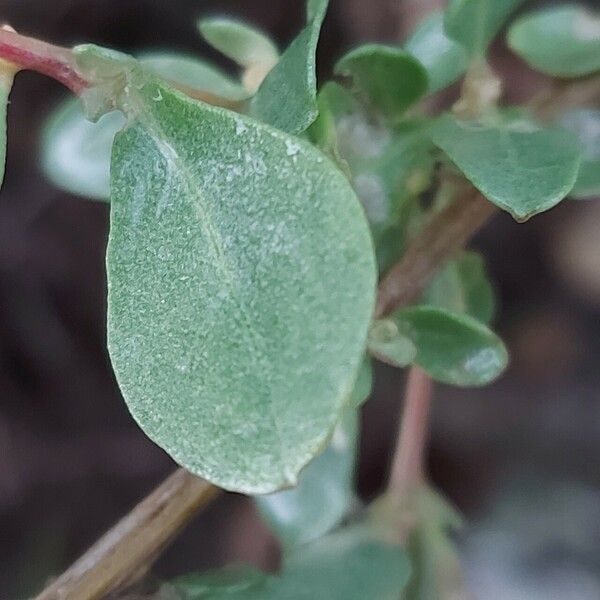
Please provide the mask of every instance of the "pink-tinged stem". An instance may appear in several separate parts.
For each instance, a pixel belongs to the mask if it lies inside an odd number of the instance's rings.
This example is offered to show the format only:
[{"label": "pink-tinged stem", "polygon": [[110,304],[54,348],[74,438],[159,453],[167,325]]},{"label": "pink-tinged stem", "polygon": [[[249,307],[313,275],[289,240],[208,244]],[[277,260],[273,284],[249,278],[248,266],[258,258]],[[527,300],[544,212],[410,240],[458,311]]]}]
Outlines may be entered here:
[{"label": "pink-tinged stem", "polygon": [[424,477],[425,448],[429,429],[429,417],[431,406],[433,383],[429,376],[418,367],[412,367],[409,372],[405,395],[404,408],[398,437],[398,441],[392,465],[389,481],[389,490],[396,499],[400,499],[423,481]]},{"label": "pink-tinged stem", "polygon": [[78,95],[91,85],[77,71],[73,54],[69,49],[52,45],[35,39],[20,35],[5,28],[0,28],[0,58],[12,63],[22,69],[32,70],[53,78],[64,85]]}]

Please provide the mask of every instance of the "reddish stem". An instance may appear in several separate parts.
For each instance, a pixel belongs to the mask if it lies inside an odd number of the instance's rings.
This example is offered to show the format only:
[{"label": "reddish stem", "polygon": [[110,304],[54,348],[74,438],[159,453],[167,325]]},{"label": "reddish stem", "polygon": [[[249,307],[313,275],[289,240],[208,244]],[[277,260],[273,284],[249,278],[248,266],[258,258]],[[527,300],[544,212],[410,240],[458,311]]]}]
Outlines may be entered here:
[{"label": "reddish stem", "polygon": [[421,483],[424,478],[424,455],[429,428],[429,417],[433,387],[432,381],[428,375],[418,367],[412,367],[409,372],[405,395],[404,406],[398,438],[398,442],[393,461],[389,481],[389,489],[396,498],[401,498],[415,486]]},{"label": "reddish stem", "polygon": [[82,77],[77,70],[73,54],[69,49],[52,45],[35,39],[20,35],[3,27],[0,31],[0,58],[5,60],[23,69],[33,70],[57,80],[78,95],[91,85]]}]

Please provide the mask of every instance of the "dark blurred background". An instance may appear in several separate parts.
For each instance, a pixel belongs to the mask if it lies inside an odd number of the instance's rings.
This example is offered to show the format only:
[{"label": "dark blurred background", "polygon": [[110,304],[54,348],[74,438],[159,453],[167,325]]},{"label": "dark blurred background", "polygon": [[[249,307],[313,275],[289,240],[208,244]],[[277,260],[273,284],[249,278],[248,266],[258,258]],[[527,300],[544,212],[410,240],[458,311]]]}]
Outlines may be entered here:
[{"label": "dark blurred background", "polygon": [[[600,203],[565,201],[560,207],[521,226],[502,214],[474,241],[487,257],[500,299],[498,329],[512,352],[512,367],[498,383],[480,391],[437,387],[430,457],[431,477],[464,513],[469,521],[461,542],[471,586],[482,600],[598,600],[600,592],[600,416]],[[104,255],[108,213],[106,205],[75,198],[50,187],[38,167],[39,136],[47,113],[64,95],[59,86],[46,78],[25,72],[17,78],[10,109],[7,176],[0,198],[0,599],[25,598],[65,567],[174,468],[170,459],[147,439],[130,418],[115,383],[105,348],[105,294]],[[304,0],[252,0],[0,0],[0,18],[21,32],[66,45],[89,41],[133,52],[159,47],[185,50],[220,60],[197,36],[194,25],[197,16],[216,12],[236,15],[260,25],[284,45],[296,34],[303,19]],[[277,549],[245,498],[227,495],[204,511],[159,561],[155,571],[162,577],[242,559],[269,569],[277,561]],[[329,76],[334,59],[351,46],[363,40],[395,41],[401,38],[435,0],[333,0],[319,52],[321,76]],[[365,409],[359,477],[360,492],[366,500],[377,494],[385,481],[403,389],[403,373],[379,366],[374,396]],[[493,65],[506,79],[507,101],[527,99],[545,80],[531,73],[498,42],[493,51]]]}]

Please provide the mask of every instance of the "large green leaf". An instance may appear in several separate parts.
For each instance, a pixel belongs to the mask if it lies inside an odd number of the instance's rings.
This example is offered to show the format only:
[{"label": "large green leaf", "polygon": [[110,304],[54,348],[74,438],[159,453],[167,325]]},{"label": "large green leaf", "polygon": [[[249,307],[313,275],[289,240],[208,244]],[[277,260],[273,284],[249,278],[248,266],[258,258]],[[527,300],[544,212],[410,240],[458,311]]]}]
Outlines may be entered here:
[{"label": "large green leaf", "polygon": [[355,500],[353,488],[358,432],[358,417],[355,409],[349,409],[344,414],[334,433],[331,443],[326,450],[311,463],[300,475],[297,488],[255,498],[260,513],[273,531],[286,546],[305,543],[321,537],[337,525],[346,515]]},{"label": "large green leaf", "polygon": [[423,303],[454,312],[467,314],[487,325],[492,321],[495,311],[496,300],[493,288],[486,272],[484,260],[480,255],[474,252],[464,252],[456,259],[451,261],[436,275],[427,288],[423,297]]},{"label": "large green leaf", "polygon": [[445,28],[448,35],[465,47],[471,56],[480,57],[484,55],[490,43],[510,16],[525,0],[450,0],[445,16]]},{"label": "large green leaf", "polygon": [[423,65],[410,54],[399,48],[377,44],[368,44],[355,49],[340,59],[335,68],[337,74],[353,77],[355,90],[365,95],[371,105],[389,119],[396,121],[404,114],[407,109],[424,96],[428,87],[427,73]]},{"label": "large green leaf", "polygon": [[[93,123],[87,119],[78,99],[67,99],[53,112],[45,128],[42,141],[41,161],[45,173],[56,186],[71,193],[98,200],[110,200],[110,155],[115,134],[123,127],[125,120],[122,114],[116,111],[102,116],[97,122]],[[212,66],[189,56],[166,52],[152,52],[141,55],[141,63],[153,73],[170,81],[234,100],[241,99],[247,94],[240,85]]]},{"label": "large green leaf", "polygon": [[242,22],[228,18],[218,17],[199,20],[198,26],[199,30],[206,41],[222,53],[240,65],[247,68],[259,64],[271,68],[278,62],[279,53],[273,42],[262,32]]},{"label": "large green leaf", "polygon": [[245,600],[398,600],[410,576],[410,566],[403,548],[381,541],[364,525],[357,525],[330,535],[310,544],[301,546],[285,556],[282,573],[263,579],[253,569],[230,571],[221,576],[217,571],[206,575],[191,575],[173,582],[183,600],[224,600],[228,598]]},{"label": "large green leaf", "polygon": [[418,59],[427,70],[428,78],[428,91],[432,93],[440,90],[455,82],[464,74],[468,65],[468,56],[463,46],[454,41],[446,35],[444,27],[444,13],[440,11],[434,11],[423,20],[416,29],[405,45],[406,50]]},{"label": "large green leaf", "polygon": [[460,120],[450,115],[445,115],[438,120],[433,130],[433,140],[449,157],[464,174],[488,199],[520,221],[525,220],[556,205],[571,191],[576,180],[581,158],[581,153],[577,139],[564,130],[553,128],[542,129],[530,121],[522,120],[509,121],[500,119],[488,124]]},{"label": "large green leaf", "polygon": [[310,0],[307,11],[308,23],[304,29],[283,53],[278,63],[265,78],[252,101],[251,112],[253,116],[284,131],[297,134],[303,132],[314,122],[318,115],[316,65],[316,51],[321,27],[328,5],[328,0]]},{"label": "large green leaf", "polygon": [[568,112],[561,120],[561,125],[577,136],[582,148],[582,161],[575,186],[570,194],[571,197],[579,199],[600,198],[600,110],[579,110]]},{"label": "large green leaf", "polygon": [[579,77],[600,70],[600,15],[591,13],[584,7],[573,5],[546,8],[523,17],[516,22],[509,31],[508,40],[510,47],[529,64],[535,69],[554,76],[563,77]]},{"label": "large green leaf", "polygon": [[14,76],[17,70],[13,65],[0,59],[0,188],[3,182],[5,169],[7,136],[6,127],[7,109],[9,101],[8,99],[12,87]]},{"label": "large green leaf", "polygon": [[250,493],[267,493],[296,484],[299,471],[325,447],[350,393],[361,360],[374,301],[375,273],[371,241],[363,212],[345,177],[314,146],[245,117],[195,102],[134,70],[124,106],[130,112],[128,127],[115,138],[111,169],[112,197],[108,258],[108,343],[116,375],[129,408],[146,433],[188,469],[225,488]]},{"label": "large green leaf", "polygon": [[410,338],[418,351],[414,362],[433,378],[441,382],[461,386],[479,386],[487,384],[499,376],[506,367],[508,358],[506,350],[501,340],[483,324],[471,317],[453,313],[429,306],[417,306],[399,311],[393,315],[401,333]]}]

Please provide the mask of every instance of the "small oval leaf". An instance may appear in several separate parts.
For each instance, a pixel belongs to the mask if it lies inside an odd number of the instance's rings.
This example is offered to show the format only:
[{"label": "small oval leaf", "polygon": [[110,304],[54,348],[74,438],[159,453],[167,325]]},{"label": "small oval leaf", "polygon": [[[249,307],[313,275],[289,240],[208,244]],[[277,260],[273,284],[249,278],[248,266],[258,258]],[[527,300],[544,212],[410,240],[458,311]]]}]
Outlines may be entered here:
[{"label": "small oval leaf", "polygon": [[444,12],[435,10],[420,23],[405,45],[406,50],[419,60],[426,70],[428,75],[428,92],[433,93],[445,88],[459,79],[465,72],[468,66],[468,56],[464,47],[446,35],[444,27]]},{"label": "small oval leaf", "polygon": [[459,386],[481,386],[491,382],[501,374],[507,365],[508,358],[506,350],[501,340],[491,331],[478,321],[468,316],[451,313],[434,307],[418,306],[398,311],[393,317],[400,331],[412,341],[417,349],[415,363],[428,373],[431,377],[441,382]]},{"label": "small oval leaf", "polygon": [[365,94],[370,104],[378,111],[391,120],[398,120],[406,110],[424,96],[428,87],[427,72],[420,62],[407,52],[399,48],[377,44],[370,44],[359,47],[347,54],[336,64],[335,71],[339,75],[351,76],[356,90]]},{"label": "small oval leaf", "polygon": [[279,53],[273,42],[263,33],[245,23],[228,18],[219,17],[199,20],[198,29],[206,41],[213,47],[243,67],[249,68],[259,64],[270,70],[278,62]]},{"label": "small oval leaf", "polygon": [[490,124],[459,120],[451,115],[445,115],[438,120],[433,129],[433,140],[449,157],[471,182],[493,203],[512,214],[518,221],[523,221],[538,213],[548,210],[565,198],[574,186],[579,169],[581,154],[577,139],[563,130],[555,128],[543,129],[528,121],[522,120],[509,122],[500,120]]},{"label": "small oval leaf", "polygon": [[314,122],[318,115],[316,65],[316,52],[321,28],[328,6],[328,0],[313,0],[308,3],[308,23],[305,28],[283,53],[277,65],[271,70],[262,83],[253,99],[251,106],[251,115],[286,132],[298,134],[304,131]]},{"label": "small oval leaf", "polygon": [[567,78],[584,76],[600,70],[600,15],[592,13],[585,7],[573,5],[546,8],[523,17],[513,24],[508,35],[508,42],[511,48],[532,67],[540,71],[554,76]]},{"label": "small oval leaf", "polygon": [[345,177],[314,146],[247,118],[193,101],[157,82],[134,80],[126,105],[132,110],[127,128],[116,136],[112,160],[111,229],[108,248],[108,340],[113,366],[128,406],[146,433],[185,467],[224,488],[249,493],[267,493],[294,485],[299,471],[324,447],[350,394],[363,353],[374,302],[375,270],[372,246],[365,216]]},{"label": "small oval leaf", "polygon": [[450,0],[445,16],[445,29],[448,36],[464,46],[472,57],[479,58],[484,56],[489,45],[500,30],[508,18],[525,0]]}]

